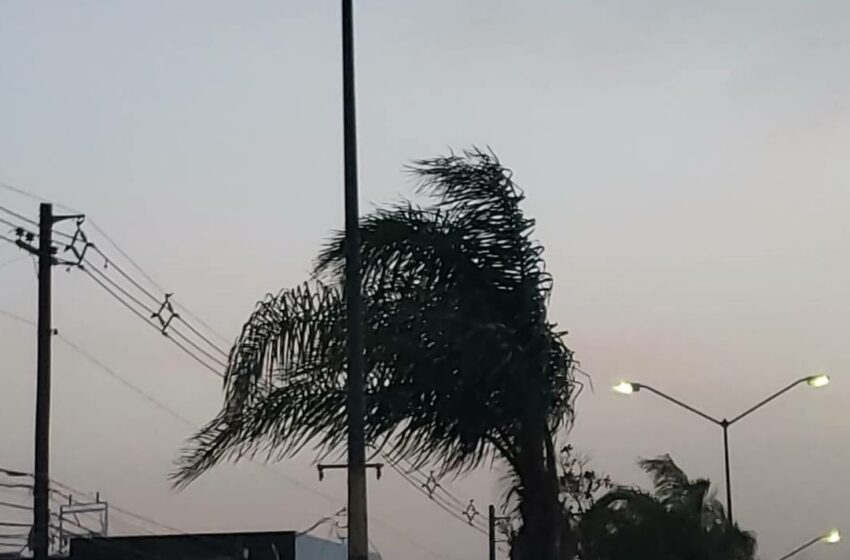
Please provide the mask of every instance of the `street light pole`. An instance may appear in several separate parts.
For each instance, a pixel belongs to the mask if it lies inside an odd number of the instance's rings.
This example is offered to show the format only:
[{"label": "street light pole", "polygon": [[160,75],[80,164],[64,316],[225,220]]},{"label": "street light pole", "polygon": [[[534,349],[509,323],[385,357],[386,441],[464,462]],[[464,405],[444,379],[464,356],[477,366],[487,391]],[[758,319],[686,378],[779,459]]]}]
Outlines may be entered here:
[{"label": "street light pole", "polygon": [[733,524],[731,480],[730,451],[728,437],[729,427],[786,393],[798,385],[805,383],[813,387],[821,387],[829,384],[829,377],[825,375],[814,375],[799,379],[774,393],[730,420],[725,419],[718,419],[697,408],[692,406],[653,387],[644,384],[624,381],[614,386],[615,391],[622,394],[630,394],[643,390],[650,392],[720,427],[723,432],[724,460],[727,516],[729,523]]},{"label": "street light pole", "polygon": [[345,241],[346,252],[344,289],[347,315],[347,335],[346,346],[347,372],[348,500],[348,560],[368,560],[368,534],[365,435],[364,431],[365,415],[363,316],[358,191],[354,48],[352,0],[342,0],[343,137],[344,141]]}]

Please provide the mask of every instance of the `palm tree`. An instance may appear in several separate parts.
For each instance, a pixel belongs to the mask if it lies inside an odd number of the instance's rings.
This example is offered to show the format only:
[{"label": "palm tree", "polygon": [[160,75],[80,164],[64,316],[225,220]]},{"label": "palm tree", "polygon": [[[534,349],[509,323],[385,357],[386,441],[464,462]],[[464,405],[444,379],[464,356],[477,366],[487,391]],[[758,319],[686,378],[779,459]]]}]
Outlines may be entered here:
[{"label": "palm tree", "polygon": [[705,479],[690,480],[667,454],[656,459],[640,461],[640,466],[653,478],[653,493],[634,488],[615,488],[598,500],[582,519],[578,531],[580,535],[580,559],[585,560],[753,560],[757,546],[753,535],[730,524],[723,506],[710,490],[710,482]]},{"label": "palm tree", "polygon": [[[559,432],[572,418],[573,356],[546,312],[552,282],[541,257],[543,248],[531,238],[534,222],[524,216],[520,206],[524,196],[494,155],[477,150],[416,162],[408,169],[418,180],[418,194],[427,197],[427,206],[406,202],[375,211],[361,220],[367,390],[366,440],[393,460],[408,459],[418,465],[437,464],[444,472],[463,473],[495,458],[503,461],[517,479],[522,525],[511,555],[520,560],[557,560],[562,534],[556,443]],[[178,486],[186,484],[217,463],[259,453],[272,460],[291,456],[311,443],[321,455],[338,451],[345,442],[345,335],[343,277],[345,237],[337,233],[318,256],[313,280],[260,301],[231,351],[226,375],[224,404],[219,414],[191,439],[180,460],[176,479]]]}]

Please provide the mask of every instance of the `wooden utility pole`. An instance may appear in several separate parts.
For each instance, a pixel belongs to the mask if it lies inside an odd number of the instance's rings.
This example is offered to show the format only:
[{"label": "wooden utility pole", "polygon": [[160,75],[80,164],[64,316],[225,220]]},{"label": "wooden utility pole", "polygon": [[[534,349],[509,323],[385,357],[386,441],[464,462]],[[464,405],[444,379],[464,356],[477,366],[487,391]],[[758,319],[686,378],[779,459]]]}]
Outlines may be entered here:
[{"label": "wooden utility pole", "polygon": [[368,560],[368,528],[364,425],[365,417],[363,319],[358,193],[357,150],[354,71],[353,16],[352,0],[342,0],[342,31],[344,154],[345,230],[346,239],[345,294],[347,314],[347,349],[348,481],[348,560]]},{"label": "wooden utility pole", "polygon": [[[52,268],[57,262],[52,241],[52,228],[58,222],[70,219],[77,219],[79,224],[85,217],[81,215],[65,216],[54,216],[51,203],[42,203],[40,207],[39,220],[38,247],[34,247],[31,243],[35,235],[20,229],[16,243],[19,247],[37,257],[38,261],[38,295],[36,400],[34,460],[33,522],[29,545],[33,552],[35,560],[49,560],[49,483],[50,406],[51,394],[51,339],[53,332],[51,321],[52,283]],[[62,261],[62,264],[77,265],[80,263]]]},{"label": "wooden utility pole", "polygon": [[33,551],[35,560],[48,560],[49,554],[49,437],[51,382],[51,277],[53,261],[52,230],[54,221],[51,204],[43,202],[40,206],[38,251],[38,313],[37,336],[37,377],[36,400],[34,473],[33,522]]}]

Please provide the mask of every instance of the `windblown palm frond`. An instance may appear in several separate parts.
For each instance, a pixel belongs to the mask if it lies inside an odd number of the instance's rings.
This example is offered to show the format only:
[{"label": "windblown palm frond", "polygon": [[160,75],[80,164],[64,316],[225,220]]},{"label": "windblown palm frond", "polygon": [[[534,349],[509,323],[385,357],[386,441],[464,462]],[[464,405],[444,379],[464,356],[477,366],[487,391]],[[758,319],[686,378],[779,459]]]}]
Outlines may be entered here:
[{"label": "windblown palm frond", "polygon": [[[449,469],[475,465],[485,454],[470,451],[475,448],[514,447],[520,423],[527,426],[531,416],[544,419],[553,432],[570,419],[570,397],[573,380],[572,354],[546,316],[546,304],[552,283],[541,258],[542,248],[529,237],[534,222],[524,217],[519,206],[524,194],[513,183],[509,174],[493,156],[477,151],[458,156],[419,161],[410,170],[420,178],[419,192],[435,198],[435,204],[425,209],[407,204],[378,212],[363,219],[361,241],[365,297],[377,312],[375,328],[391,323],[406,323],[389,349],[401,363],[393,364],[400,376],[435,403],[451,405],[446,409],[428,407],[420,412],[430,415],[437,412],[428,441],[444,441],[449,434],[459,445],[458,454],[439,452],[443,459],[465,457],[460,463],[449,460]],[[316,275],[328,281],[342,281],[345,250],[344,236],[338,233],[317,260]],[[441,431],[457,420],[466,433]],[[410,340],[415,346],[399,353],[400,340]],[[368,361],[371,369],[380,369],[380,360]]]},{"label": "windblown palm frond", "polygon": [[194,436],[180,458],[175,476],[179,485],[187,484],[220,461],[264,452],[269,456],[289,455],[301,449],[307,442],[319,438],[324,447],[333,448],[339,445],[345,433],[345,384],[341,372],[344,367],[344,306],[338,291],[319,284],[305,285],[266,298],[258,304],[231,351],[225,379],[225,403],[220,413]]},{"label": "windblown palm frond", "polygon": [[694,560],[753,560],[756,550],[756,542],[753,535],[729,524],[723,507],[710,491],[710,482],[704,479],[690,480],[667,454],[656,459],[640,461],[640,466],[649,473],[653,481],[654,491],[650,493],[636,488],[617,488],[599,499],[582,520],[579,527],[581,560],[678,560],[685,557]]},{"label": "windblown palm frond", "polygon": [[[542,247],[531,238],[533,223],[519,208],[524,196],[494,155],[475,150],[458,155],[416,162],[409,171],[419,178],[419,192],[430,197],[431,205],[401,204],[369,213],[360,222],[365,330],[364,343],[366,374],[366,437],[373,447],[385,449],[393,458],[438,465],[446,471],[459,472],[496,457],[503,459],[518,475],[523,500],[540,510],[538,526],[555,523],[558,493],[553,434],[571,420],[572,354],[547,316],[546,307],[552,283],[541,257]],[[246,324],[228,359],[224,405],[219,415],[193,438],[178,464],[177,484],[186,484],[218,462],[260,452],[275,457],[295,453],[311,442],[324,454],[339,448],[345,437],[345,373],[344,268],[346,244],[343,234],[335,235],[317,258],[313,282],[262,301]],[[558,538],[549,528],[526,542],[544,548]],[[531,551],[524,558],[548,558]]]},{"label": "windblown palm frond", "polygon": [[639,466],[651,476],[654,488],[654,493],[658,500],[668,508],[679,509],[685,508],[694,511],[701,511],[709,495],[709,482],[703,479],[691,481],[684,472],[672,459],[668,453],[657,458],[640,460]]}]

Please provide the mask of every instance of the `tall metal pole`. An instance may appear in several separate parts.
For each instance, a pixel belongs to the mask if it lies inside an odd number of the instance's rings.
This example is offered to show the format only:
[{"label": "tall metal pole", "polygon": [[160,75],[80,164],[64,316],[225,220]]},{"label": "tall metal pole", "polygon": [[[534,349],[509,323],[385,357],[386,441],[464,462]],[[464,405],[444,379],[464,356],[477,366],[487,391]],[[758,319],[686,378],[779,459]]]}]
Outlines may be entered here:
[{"label": "tall metal pole", "polygon": [[491,504],[488,509],[488,524],[489,560],[496,560],[496,530],[495,532],[496,525],[495,506]]},{"label": "tall metal pole", "polygon": [[346,240],[345,297],[347,312],[347,369],[348,464],[348,560],[368,560],[368,530],[364,427],[365,415],[363,333],[363,313],[361,277],[356,129],[354,67],[353,15],[352,0],[342,0],[342,49],[343,73],[345,228]]},{"label": "tall metal pole", "polygon": [[732,501],[731,477],[730,458],[730,453],[728,437],[728,430],[730,423],[724,419],[721,423],[723,433],[724,453],[725,477],[727,512],[728,522],[731,526],[734,522],[733,518]]},{"label": "tall metal pole", "polygon": [[646,390],[721,427],[723,431],[724,459],[726,490],[726,496],[727,518],[730,525],[734,523],[733,517],[732,502],[730,455],[728,437],[728,431],[729,427],[786,393],[798,385],[805,383],[818,388],[829,383],[829,378],[821,374],[805,377],[797,380],[759,402],[731,420],[725,418],[720,420],[661,391],[645,384],[630,382],[623,382],[614,389],[625,394]]},{"label": "tall metal pole", "polygon": [[33,524],[33,549],[35,560],[48,560],[49,524],[49,440],[51,365],[51,274],[53,261],[52,246],[52,227],[54,222],[51,203],[41,203],[40,208],[38,258],[38,314],[37,337],[37,377],[36,400],[34,473]]}]

